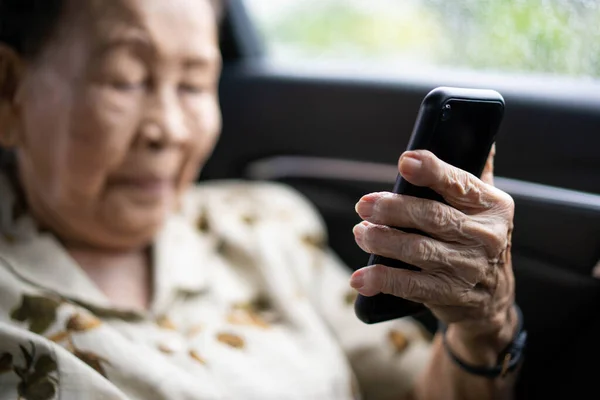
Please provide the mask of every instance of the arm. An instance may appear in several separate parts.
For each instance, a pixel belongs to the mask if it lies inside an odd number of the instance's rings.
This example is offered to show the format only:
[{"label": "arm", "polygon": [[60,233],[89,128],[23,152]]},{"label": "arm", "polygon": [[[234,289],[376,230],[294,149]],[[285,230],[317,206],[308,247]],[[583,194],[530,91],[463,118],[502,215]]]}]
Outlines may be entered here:
[{"label": "arm", "polygon": [[[516,373],[508,373],[506,377],[492,378],[480,377],[469,373],[460,368],[450,357],[442,342],[442,334],[438,333],[434,340],[432,348],[432,357],[428,367],[419,379],[411,395],[410,400],[451,399],[463,400],[476,399],[512,399]],[[493,367],[497,362],[497,355],[506,347],[513,337],[516,320],[515,310],[511,308],[506,321],[498,330],[476,337],[461,337],[461,333],[450,327],[446,334],[447,343],[455,355],[465,362],[471,365]]]}]

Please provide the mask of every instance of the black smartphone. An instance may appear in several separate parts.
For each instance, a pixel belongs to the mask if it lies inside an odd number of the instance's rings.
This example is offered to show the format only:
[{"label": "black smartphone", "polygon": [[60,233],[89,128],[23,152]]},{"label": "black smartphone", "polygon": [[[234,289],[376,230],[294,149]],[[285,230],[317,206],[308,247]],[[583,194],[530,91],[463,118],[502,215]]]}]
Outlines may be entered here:
[{"label": "black smartphone", "polygon": [[[505,105],[501,94],[493,90],[438,87],[427,94],[422,102],[407,149],[407,150],[428,149],[443,161],[480,177],[485,166],[489,153],[494,142],[503,117]],[[423,304],[382,293],[371,297],[359,295],[355,303],[355,312],[359,319],[366,323],[371,324],[418,314],[426,310]],[[395,193],[439,201],[446,203],[442,197],[431,189],[412,185],[398,175],[393,191]],[[381,264],[395,268],[401,268],[419,271],[421,269],[403,262],[372,254],[367,265]],[[418,230],[393,227],[405,231],[425,235]]]}]

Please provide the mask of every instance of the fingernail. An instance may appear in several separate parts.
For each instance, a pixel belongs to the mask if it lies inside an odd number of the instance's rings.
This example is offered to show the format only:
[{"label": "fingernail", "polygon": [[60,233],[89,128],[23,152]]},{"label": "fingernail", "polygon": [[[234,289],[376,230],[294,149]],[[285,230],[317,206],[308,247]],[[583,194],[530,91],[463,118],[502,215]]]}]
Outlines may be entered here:
[{"label": "fingernail", "polygon": [[361,218],[370,218],[373,214],[375,204],[379,196],[375,194],[369,194],[362,197],[356,205],[355,210]]},{"label": "fingernail", "polygon": [[418,173],[422,165],[422,162],[415,153],[405,153],[400,160],[400,172],[402,176],[406,177],[413,176]]},{"label": "fingernail", "polygon": [[362,240],[364,233],[366,229],[366,224],[364,221],[354,226],[353,231],[354,234],[356,239],[358,240]]},{"label": "fingernail", "polygon": [[356,271],[351,277],[350,282],[350,286],[355,289],[359,290],[360,289],[364,286],[364,275],[362,271]]}]

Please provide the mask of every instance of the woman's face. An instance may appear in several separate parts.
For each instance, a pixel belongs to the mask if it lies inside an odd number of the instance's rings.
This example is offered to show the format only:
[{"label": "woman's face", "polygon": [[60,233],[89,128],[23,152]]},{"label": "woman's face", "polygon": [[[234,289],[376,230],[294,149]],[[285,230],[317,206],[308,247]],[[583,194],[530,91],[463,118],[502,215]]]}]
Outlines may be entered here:
[{"label": "woman's face", "polygon": [[16,98],[17,146],[20,178],[33,213],[42,225],[58,234],[61,239],[72,244],[119,250],[145,246],[151,241],[167,215],[176,205],[178,195],[192,183],[216,143],[221,123],[217,92],[220,63],[215,15],[208,0],[71,0],[59,30],[36,62],[27,66]]}]

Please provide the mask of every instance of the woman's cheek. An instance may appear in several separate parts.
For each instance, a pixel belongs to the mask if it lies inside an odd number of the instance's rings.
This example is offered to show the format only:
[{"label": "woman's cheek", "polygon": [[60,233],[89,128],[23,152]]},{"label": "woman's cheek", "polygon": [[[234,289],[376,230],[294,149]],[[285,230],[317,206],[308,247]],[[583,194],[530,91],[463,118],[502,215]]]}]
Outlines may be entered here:
[{"label": "woman's cheek", "polygon": [[221,128],[221,115],[216,94],[208,95],[196,96],[192,99],[185,99],[182,103],[185,112],[187,128],[190,133],[190,139],[186,147],[184,162],[178,184],[179,191],[183,192],[192,184],[203,167],[215,146],[219,136]]},{"label": "woman's cheek", "polygon": [[186,110],[193,134],[194,143],[200,152],[205,153],[210,153],[215,145],[221,130],[222,119],[217,96],[215,92],[210,91],[187,100],[186,105]]},{"label": "woman's cheek", "polygon": [[136,103],[130,99],[125,99],[101,88],[92,88],[82,100],[74,105],[74,110],[72,118],[69,158],[68,167],[75,176],[77,183],[91,192],[97,193],[101,191],[106,179],[110,172],[119,166],[129,150],[132,137],[136,129],[137,109]]},{"label": "woman's cheek", "polygon": [[140,91],[125,92],[114,89],[109,86],[101,86],[90,92],[86,106],[86,113],[94,121],[98,128],[109,134],[118,132],[120,137],[134,135],[139,124],[139,121],[145,100],[144,93]]},{"label": "woman's cheek", "polygon": [[115,167],[119,165],[119,161],[125,157],[133,140],[139,125],[140,112],[143,100],[142,96],[134,94],[124,94],[106,87],[101,86],[91,89],[84,103],[80,112],[76,114],[78,128],[75,132],[76,140],[91,152],[90,156],[95,159],[100,159],[105,166],[108,162],[109,167]]}]

